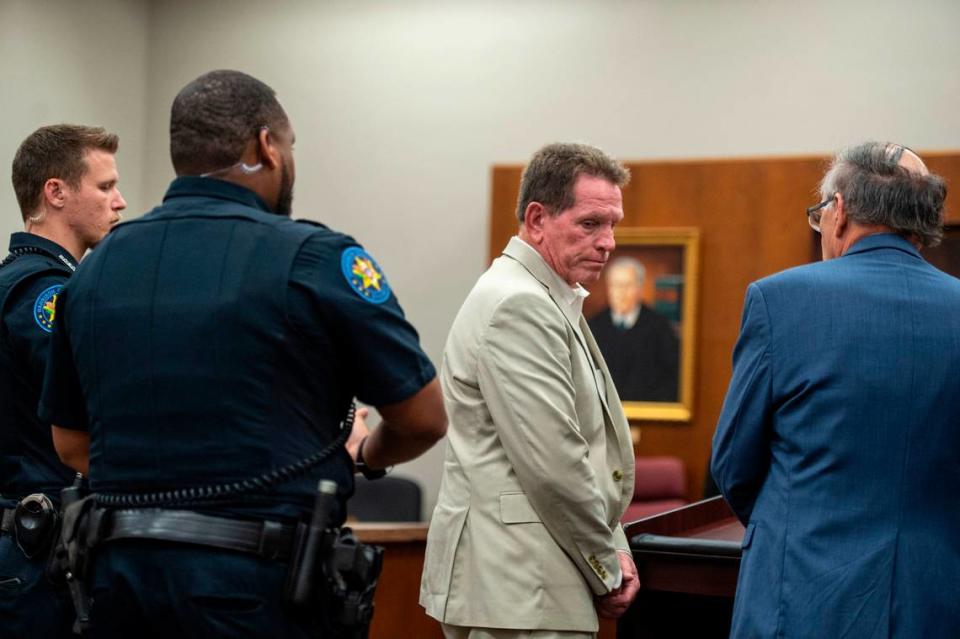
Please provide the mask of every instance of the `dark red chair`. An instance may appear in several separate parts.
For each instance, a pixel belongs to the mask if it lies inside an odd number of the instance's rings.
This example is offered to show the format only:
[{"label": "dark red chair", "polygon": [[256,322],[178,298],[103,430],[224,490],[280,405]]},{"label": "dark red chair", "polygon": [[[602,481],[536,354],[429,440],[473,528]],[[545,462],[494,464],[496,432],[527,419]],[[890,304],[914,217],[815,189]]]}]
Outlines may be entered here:
[{"label": "dark red chair", "polygon": [[687,504],[687,481],[685,463],[675,456],[650,456],[648,457],[638,457],[635,464],[636,472],[634,494],[632,501],[622,517],[622,522],[626,523],[664,512]]}]

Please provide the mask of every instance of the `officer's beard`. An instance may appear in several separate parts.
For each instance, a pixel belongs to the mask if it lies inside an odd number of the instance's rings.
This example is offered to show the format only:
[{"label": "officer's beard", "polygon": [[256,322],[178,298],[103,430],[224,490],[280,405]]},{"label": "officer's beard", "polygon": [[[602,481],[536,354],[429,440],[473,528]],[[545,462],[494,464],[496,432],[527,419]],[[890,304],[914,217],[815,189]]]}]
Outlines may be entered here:
[{"label": "officer's beard", "polygon": [[279,215],[290,217],[292,212],[293,190],[293,183],[285,162],[281,166],[280,186],[276,206],[274,212]]}]

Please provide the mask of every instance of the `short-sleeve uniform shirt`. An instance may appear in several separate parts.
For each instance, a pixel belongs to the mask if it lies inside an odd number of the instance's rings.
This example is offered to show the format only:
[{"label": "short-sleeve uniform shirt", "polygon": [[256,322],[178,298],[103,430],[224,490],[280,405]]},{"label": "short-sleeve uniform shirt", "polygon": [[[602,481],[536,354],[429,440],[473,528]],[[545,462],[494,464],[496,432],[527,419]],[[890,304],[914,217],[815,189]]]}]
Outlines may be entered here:
[{"label": "short-sleeve uniform shirt", "polygon": [[54,449],[49,427],[38,419],[37,410],[52,329],[56,321],[57,303],[61,289],[76,268],[75,260],[65,249],[50,240],[31,233],[19,232],[11,235],[9,255],[0,264],[0,417],[0,493],[8,502],[35,492],[44,492],[56,499],[59,490],[71,480],[73,472],[61,463]]},{"label": "short-sleeve uniform shirt", "polygon": [[[352,398],[378,406],[406,400],[436,376],[378,263],[353,239],[322,226],[277,216],[250,190],[216,179],[187,177],[174,180],[162,205],[141,218],[118,226],[84,263],[61,295],[62,310],[51,346],[51,359],[41,404],[41,416],[57,426],[91,432],[90,480],[93,491],[115,493],[150,492],[241,480],[299,461],[333,441]],[[353,490],[352,462],[343,448],[313,471],[264,495],[252,495],[226,510],[240,516],[302,517],[311,507],[317,478],[337,480],[344,500]]]}]

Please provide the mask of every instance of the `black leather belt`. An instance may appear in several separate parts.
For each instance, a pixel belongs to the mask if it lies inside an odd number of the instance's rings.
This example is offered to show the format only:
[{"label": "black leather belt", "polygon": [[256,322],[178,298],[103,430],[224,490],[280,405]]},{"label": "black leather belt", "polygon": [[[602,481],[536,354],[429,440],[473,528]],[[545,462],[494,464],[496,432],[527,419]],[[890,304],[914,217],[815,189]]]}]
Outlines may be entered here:
[{"label": "black leather belt", "polygon": [[270,559],[286,559],[290,557],[296,525],[270,521],[248,521],[212,516],[184,510],[152,509],[126,509],[109,512],[101,538],[102,542],[123,539],[149,539],[199,545],[253,554]]},{"label": "black leather belt", "polygon": [[0,534],[12,534],[14,527],[14,519],[15,509],[0,509],[2,512],[2,517],[0,517]]}]

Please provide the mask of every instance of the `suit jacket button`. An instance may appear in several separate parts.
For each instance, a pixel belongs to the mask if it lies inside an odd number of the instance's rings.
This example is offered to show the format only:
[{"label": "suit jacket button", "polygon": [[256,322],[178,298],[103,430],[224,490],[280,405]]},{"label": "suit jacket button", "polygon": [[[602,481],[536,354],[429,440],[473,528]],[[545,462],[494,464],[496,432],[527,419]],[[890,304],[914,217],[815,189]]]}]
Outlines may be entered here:
[{"label": "suit jacket button", "polygon": [[623,472],[619,469],[615,469],[612,474],[613,480],[618,482],[622,480],[623,478]]}]

